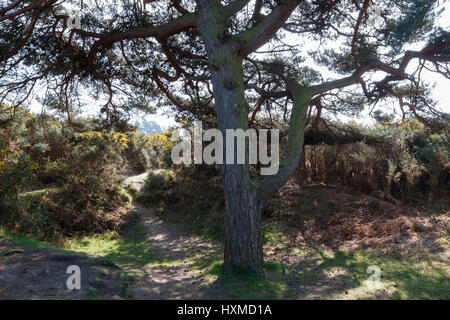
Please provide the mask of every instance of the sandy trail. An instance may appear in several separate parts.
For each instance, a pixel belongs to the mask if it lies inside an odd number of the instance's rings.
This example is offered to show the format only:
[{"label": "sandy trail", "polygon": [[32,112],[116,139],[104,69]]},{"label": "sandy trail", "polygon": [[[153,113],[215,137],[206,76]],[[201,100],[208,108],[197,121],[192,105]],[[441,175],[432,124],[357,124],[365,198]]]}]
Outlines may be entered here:
[{"label": "sandy trail", "polygon": [[[200,274],[192,271],[193,261],[188,258],[199,254],[204,256],[219,253],[220,247],[216,245],[193,236],[181,227],[177,225],[163,221],[155,215],[153,209],[144,207],[142,204],[134,203],[134,208],[138,212],[145,229],[152,248],[162,263],[156,265],[152,264],[133,270],[142,274],[132,291],[135,299],[199,299],[204,298],[208,290],[207,298],[211,299],[211,293],[210,291],[211,283]],[[143,190],[146,173],[141,175],[130,177],[125,180],[125,185],[132,184],[140,194]],[[216,292],[218,299],[221,293]]]}]

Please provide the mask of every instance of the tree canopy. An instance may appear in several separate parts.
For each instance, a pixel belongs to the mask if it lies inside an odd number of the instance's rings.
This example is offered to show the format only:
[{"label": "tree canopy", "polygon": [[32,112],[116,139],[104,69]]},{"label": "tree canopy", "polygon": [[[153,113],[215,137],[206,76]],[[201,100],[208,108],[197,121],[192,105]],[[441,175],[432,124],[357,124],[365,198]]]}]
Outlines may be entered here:
[{"label": "tree canopy", "polygon": [[[207,50],[199,28],[199,6],[193,1],[149,1],[131,0],[109,1],[6,0],[0,8],[0,57],[1,77],[0,88],[1,100],[21,105],[42,85],[47,91],[44,103],[69,115],[78,105],[81,94],[102,97],[105,101],[102,111],[107,119],[114,121],[133,109],[150,110],[150,100],[159,99],[159,105],[170,105],[185,115],[212,121],[215,115]],[[287,75],[293,75],[302,83],[313,86],[310,113],[314,110],[319,120],[322,109],[352,115],[358,114],[364,107],[394,96],[404,116],[413,115],[424,121],[443,116],[429,97],[430,87],[420,79],[423,70],[432,70],[448,78],[449,31],[433,25],[439,1],[419,0],[385,1],[260,1],[216,1],[224,7],[222,17],[226,32],[221,35],[224,41],[234,41],[238,47],[239,56],[244,59],[243,74],[250,111],[249,125],[254,125],[259,111],[278,115],[288,120],[291,104],[283,79]],[[311,67],[311,58],[319,65],[344,76],[330,81],[320,71]],[[71,28],[69,13],[79,12],[81,29]],[[405,50],[407,44],[419,40],[426,44],[418,51]],[[318,40],[318,48],[303,48],[302,39]],[[379,78],[377,71],[382,71],[386,76]]]}]

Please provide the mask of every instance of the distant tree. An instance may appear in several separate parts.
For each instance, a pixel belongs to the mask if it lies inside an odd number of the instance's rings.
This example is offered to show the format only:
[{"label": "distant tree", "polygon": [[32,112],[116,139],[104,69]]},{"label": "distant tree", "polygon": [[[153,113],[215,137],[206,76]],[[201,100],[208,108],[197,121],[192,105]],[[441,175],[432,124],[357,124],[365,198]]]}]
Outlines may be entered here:
[{"label": "distant tree", "polygon": [[152,135],[156,134],[161,133],[164,131],[161,127],[160,125],[153,121],[148,121],[148,120],[144,118],[140,121],[137,121],[136,124],[140,131],[148,135]]},{"label": "distant tree", "polygon": [[[115,121],[131,110],[147,110],[151,99],[159,99],[159,105],[172,105],[180,112],[198,119],[214,118],[220,130],[259,127],[257,114],[279,115],[289,123],[289,134],[278,173],[272,176],[253,176],[250,164],[228,164],[223,166],[226,211],[225,215],[226,231],[224,267],[227,272],[239,267],[249,268],[258,274],[263,274],[263,255],[260,224],[261,210],[265,200],[288,180],[297,165],[302,151],[304,126],[314,115],[319,122],[322,111],[356,116],[365,106],[390,98],[395,98],[404,117],[411,115],[432,126],[442,115],[428,96],[430,91],[421,78],[422,70],[432,70],[450,79],[450,32],[433,25],[438,0],[328,0],[160,0],[74,1],[64,1],[80,7],[81,29],[72,28],[68,16],[62,13],[63,5],[59,0],[3,0],[0,10],[0,99],[18,105],[30,97],[35,87],[45,84],[53,99],[52,106],[67,113],[69,117],[81,94],[89,92],[94,97],[107,96],[102,112],[107,121]],[[341,76],[328,81],[319,71],[312,68],[311,59]],[[302,50],[302,40],[308,37],[321,41],[308,52]],[[420,40],[425,44],[420,51],[406,50],[406,45]]]}]

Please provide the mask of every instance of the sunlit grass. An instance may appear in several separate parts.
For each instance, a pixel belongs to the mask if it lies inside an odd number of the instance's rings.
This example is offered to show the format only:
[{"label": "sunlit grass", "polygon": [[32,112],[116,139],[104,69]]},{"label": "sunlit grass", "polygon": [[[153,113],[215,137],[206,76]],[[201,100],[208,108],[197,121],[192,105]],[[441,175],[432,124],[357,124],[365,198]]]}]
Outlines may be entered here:
[{"label": "sunlit grass", "polygon": [[89,236],[67,240],[64,244],[64,248],[68,250],[85,253],[87,254],[101,257],[119,265],[132,265],[143,266],[156,261],[156,257],[151,248],[151,244],[144,235],[143,230],[136,230],[133,234],[128,237],[123,237],[114,232],[110,232],[102,234]]}]

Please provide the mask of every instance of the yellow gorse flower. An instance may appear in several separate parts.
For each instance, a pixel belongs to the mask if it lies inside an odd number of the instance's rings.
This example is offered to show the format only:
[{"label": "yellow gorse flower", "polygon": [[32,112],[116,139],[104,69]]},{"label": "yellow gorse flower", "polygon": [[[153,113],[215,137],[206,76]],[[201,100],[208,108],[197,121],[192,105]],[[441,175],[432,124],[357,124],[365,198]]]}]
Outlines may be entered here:
[{"label": "yellow gorse flower", "polygon": [[108,133],[104,133],[96,131],[91,131],[89,132],[84,132],[80,134],[80,137],[87,140],[93,140],[98,139],[106,141],[110,141],[117,145],[118,146],[123,148],[127,148],[128,147],[129,139],[127,135],[128,134],[116,132],[113,131]]},{"label": "yellow gorse flower", "polygon": [[111,138],[115,143],[120,145],[127,149],[129,141],[129,140],[126,134],[122,133],[114,133],[113,131]]},{"label": "yellow gorse flower", "polygon": [[173,145],[173,141],[170,136],[169,132],[165,131],[167,132],[165,132],[161,134],[156,134],[152,136],[150,136],[150,142],[152,146],[160,147],[164,150],[166,151],[170,151],[172,149]]}]

